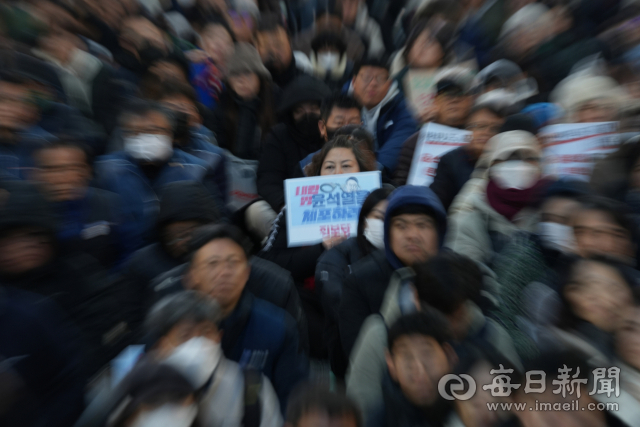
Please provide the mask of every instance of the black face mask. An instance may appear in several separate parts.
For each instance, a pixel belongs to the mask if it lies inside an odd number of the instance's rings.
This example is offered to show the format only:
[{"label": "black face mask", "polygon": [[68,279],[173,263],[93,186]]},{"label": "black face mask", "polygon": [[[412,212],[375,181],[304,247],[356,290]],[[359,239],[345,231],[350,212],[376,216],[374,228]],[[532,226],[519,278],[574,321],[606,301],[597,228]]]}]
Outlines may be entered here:
[{"label": "black face mask", "polygon": [[306,113],[302,118],[294,122],[294,126],[298,133],[304,137],[308,138],[315,141],[316,140],[321,139],[318,123],[321,115],[314,113]]},{"label": "black face mask", "polygon": [[327,140],[330,141],[333,139],[340,128],[332,129],[325,127],[327,135]]}]

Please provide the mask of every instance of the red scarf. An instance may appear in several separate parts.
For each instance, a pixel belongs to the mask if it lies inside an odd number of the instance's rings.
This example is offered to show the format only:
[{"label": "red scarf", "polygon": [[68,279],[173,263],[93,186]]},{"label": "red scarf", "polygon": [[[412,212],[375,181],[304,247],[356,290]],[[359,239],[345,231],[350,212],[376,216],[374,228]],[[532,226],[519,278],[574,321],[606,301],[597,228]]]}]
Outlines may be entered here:
[{"label": "red scarf", "polygon": [[511,221],[515,216],[519,212],[524,208],[535,204],[540,201],[547,187],[550,182],[546,179],[541,179],[533,186],[527,189],[505,189],[501,188],[492,180],[489,181],[486,192],[489,205],[498,213]]}]

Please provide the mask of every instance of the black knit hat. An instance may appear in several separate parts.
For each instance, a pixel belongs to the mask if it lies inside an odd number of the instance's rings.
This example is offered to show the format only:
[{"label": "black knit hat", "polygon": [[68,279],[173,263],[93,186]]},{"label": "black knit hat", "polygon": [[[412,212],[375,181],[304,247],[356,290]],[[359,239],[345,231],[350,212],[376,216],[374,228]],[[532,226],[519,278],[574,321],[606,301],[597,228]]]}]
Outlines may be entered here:
[{"label": "black knit hat", "polygon": [[190,181],[181,181],[169,184],[163,187],[160,193],[160,211],[157,224],[159,228],[173,222],[196,220],[206,223],[211,223],[219,221],[221,217],[220,211],[213,198],[202,184]]},{"label": "black knit hat", "polygon": [[5,188],[1,190],[3,196],[0,199],[0,234],[19,227],[37,227],[46,230],[52,234],[56,234],[56,221],[50,204],[34,185],[22,182],[16,182],[4,186]]},{"label": "black knit hat", "polygon": [[277,111],[280,114],[287,112],[297,105],[304,102],[318,102],[319,105],[323,100],[331,95],[329,87],[322,81],[314,77],[306,75],[301,75],[293,80],[284,90],[282,95],[280,104]]}]

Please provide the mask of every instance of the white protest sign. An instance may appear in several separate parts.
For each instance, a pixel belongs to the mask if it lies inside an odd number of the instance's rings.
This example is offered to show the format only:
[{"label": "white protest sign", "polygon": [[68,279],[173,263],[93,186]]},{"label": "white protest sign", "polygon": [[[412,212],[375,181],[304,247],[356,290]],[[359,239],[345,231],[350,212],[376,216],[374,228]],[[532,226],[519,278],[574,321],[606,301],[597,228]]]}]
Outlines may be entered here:
[{"label": "white protest sign", "polygon": [[380,171],[312,177],[285,180],[286,221],[288,236],[288,247],[304,246],[319,243],[326,238],[340,236],[350,237],[357,235],[358,218],[362,204],[370,192],[381,187],[381,175]]},{"label": "white protest sign", "polygon": [[429,186],[433,180],[441,157],[448,152],[456,148],[467,144],[471,139],[471,132],[433,123],[428,123],[423,126],[420,132],[416,146],[408,179],[406,184]]},{"label": "white protest sign", "polygon": [[579,179],[588,180],[593,168],[594,163],[601,158],[614,151],[619,147],[620,139],[618,132],[618,122],[602,122],[598,123],[558,124],[541,128],[540,135],[544,146],[543,155],[544,175],[556,177],[571,176]]}]

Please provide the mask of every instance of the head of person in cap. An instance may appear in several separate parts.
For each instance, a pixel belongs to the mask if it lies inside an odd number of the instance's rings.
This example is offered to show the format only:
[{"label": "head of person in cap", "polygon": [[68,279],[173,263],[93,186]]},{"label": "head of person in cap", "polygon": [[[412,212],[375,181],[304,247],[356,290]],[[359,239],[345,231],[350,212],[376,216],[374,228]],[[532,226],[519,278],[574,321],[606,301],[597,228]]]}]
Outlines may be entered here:
[{"label": "head of person in cap", "polygon": [[226,69],[226,80],[229,85],[231,90],[241,99],[248,100],[255,98],[260,92],[263,86],[269,86],[270,90],[271,75],[262,62],[258,52],[251,44],[241,42],[236,44],[233,52],[228,61]]},{"label": "head of person in cap", "polygon": [[570,76],[558,84],[551,95],[552,101],[560,105],[565,111],[564,122],[575,123],[589,123],[613,121],[618,120],[621,107],[626,95],[615,80],[609,77],[592,75],[579,75],[577,76]]},{"label": "head of person in cap", "polygon": [[464,126],[473,104],[474,99],[470,92],[470,75],[464,70],[460,69],[459,71],[453,70],[443,73],[437,81],[435,88],[435,97],[433,103],[434,122],[451,127],[460,128]]}]

